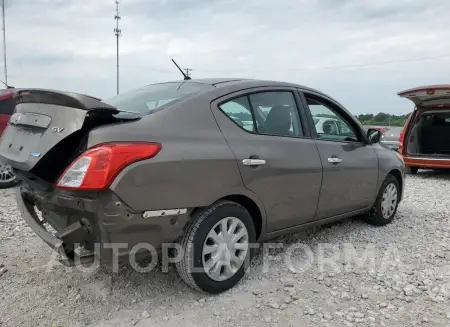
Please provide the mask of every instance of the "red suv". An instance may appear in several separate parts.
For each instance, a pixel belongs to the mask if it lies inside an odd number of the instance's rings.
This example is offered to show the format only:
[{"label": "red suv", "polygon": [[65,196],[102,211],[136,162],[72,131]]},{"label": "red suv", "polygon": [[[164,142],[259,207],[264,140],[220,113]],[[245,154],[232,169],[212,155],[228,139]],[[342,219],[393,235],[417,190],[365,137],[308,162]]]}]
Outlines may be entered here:
[{"label": "red suv", "polygon": [[407,171],[412,174],[416,174],[419,168],[446,169],[450,169],[450,85],[433,85],[406,90],[398,93],[399,96],[410,100],[415,104],[415,109],[409,117],[400,136],[399,152],[403,155]]},{"label": "red suv", "polygon": [[[10,118],[13,113],[15,106],[13,99],[13,94],[17,89],[9,87],[6,89],[0,90],[0,136],[6,128],[6,127]],[[0,189],[8,188],[18,184],[18,180],[12,171],[10,167],[0,162]]]}]

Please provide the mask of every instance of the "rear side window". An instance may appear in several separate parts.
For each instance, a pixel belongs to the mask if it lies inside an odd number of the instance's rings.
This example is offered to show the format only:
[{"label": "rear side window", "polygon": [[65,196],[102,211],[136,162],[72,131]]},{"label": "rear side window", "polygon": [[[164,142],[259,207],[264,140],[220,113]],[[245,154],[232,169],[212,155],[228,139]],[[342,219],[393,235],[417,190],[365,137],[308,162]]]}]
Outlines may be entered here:
[{"label": "rear side window", "polygon": [[297,106],[292,92],[286,91],[271,91],[265,92],[255,93],[237,98],[223,103],[218,107],[232,120],[238,125],[245,130],[261,134],[280,136],[303,136],[303,132],[301,126]]},{"label": "rear side window", "polygon": [[113,106],[122,111],[127,111],[136,112],[142,115],[150,114],[155,111],[155,110],[174,103],[178,100],[182,100],[213,88],[213,85],[191,82],[173,82],[169,83],[153,84],[139,89],[123,93],[104,101],[106,103]]},{"label": "rear side window", "polygon": [[244,129],[248,131],[255,131],[254,123],[250,105],[247,96],[243,96],[245,97],[240,97],[224,103],[220,106],[221,110],[232,120],[237,124]]}]

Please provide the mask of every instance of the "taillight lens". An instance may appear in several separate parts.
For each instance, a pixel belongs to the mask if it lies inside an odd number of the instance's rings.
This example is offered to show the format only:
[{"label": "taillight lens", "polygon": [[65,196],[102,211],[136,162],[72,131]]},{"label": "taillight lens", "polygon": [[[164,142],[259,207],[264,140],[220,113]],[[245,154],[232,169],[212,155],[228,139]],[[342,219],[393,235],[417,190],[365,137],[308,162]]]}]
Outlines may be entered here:
[{"label": "taillight lens", "polygon": [[103,144],[87,150],[68,167],[61,176],[55,185],[57,188],[79,190],[101,190],[107,188],[122,169],[134,162],[154,157],[162,148],[160,144],[154,143],[148,143],[123,142],[119,143],[111,143]]},{"label": "taillight lens", "polygon": [[403,131],[400,133],[399,142],[399,147],[398,151],[399,153],[403,154],[403,145],[405,137],[405,131]]}]

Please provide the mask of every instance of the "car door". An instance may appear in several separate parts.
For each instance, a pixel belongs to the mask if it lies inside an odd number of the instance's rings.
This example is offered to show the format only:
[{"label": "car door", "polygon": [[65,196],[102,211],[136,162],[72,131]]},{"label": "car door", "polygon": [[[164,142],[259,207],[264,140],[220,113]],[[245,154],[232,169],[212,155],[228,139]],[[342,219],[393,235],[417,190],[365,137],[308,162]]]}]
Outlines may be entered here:
[{"label": "car door", "polygon": [[315,142],[310,136],[309,129],[304,112],[299,112],[297,103],[301,101],[299,96],[295,89],[287,88],[258,88],[231,94],[212,103],[212,109],[221,130],[235,156],[245,187],[255,193],[262,201],[266,211],[268,232],[284,229],[310,221],[316,214],[322,180],[322,166]]},{"label": "car door", "polygon": [[364,142],[364,131],[350,113],[332,99],[315,93],[304,91],[302,98],[310,124],[314,126],[314,117],[329,117],[338,122],[339,131],[346,131],[342,133],[325,134],[322,130],[320,133],[313,127],[311,133],[315,139],[323,167],[323,179],[317,214],[317,219],[321,219],[335,216],[370,207],[375,197],[377,191],[378,171],[378,158],[373,147]]}]

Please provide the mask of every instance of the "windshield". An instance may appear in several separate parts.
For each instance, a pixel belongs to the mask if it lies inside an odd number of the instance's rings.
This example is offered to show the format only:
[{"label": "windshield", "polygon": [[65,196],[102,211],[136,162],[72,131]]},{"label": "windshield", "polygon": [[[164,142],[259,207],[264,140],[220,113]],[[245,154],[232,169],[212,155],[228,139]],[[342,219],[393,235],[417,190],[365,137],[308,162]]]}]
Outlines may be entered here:
[{"label": "windshield", "polygon": [[122,111],[134,112],[143,115],[148,114],[165,105],[172,104],[177,100],[184,99],[212,88],[212,85],[190,82],[169,82],[171,83],[152,84],[139,89],[120,94],[104,101],[106,103],[113,106]]},{"label": "windshield", "polygon": [[319,121],[321,120],[318,118],[313,118],[315,126]]}]

